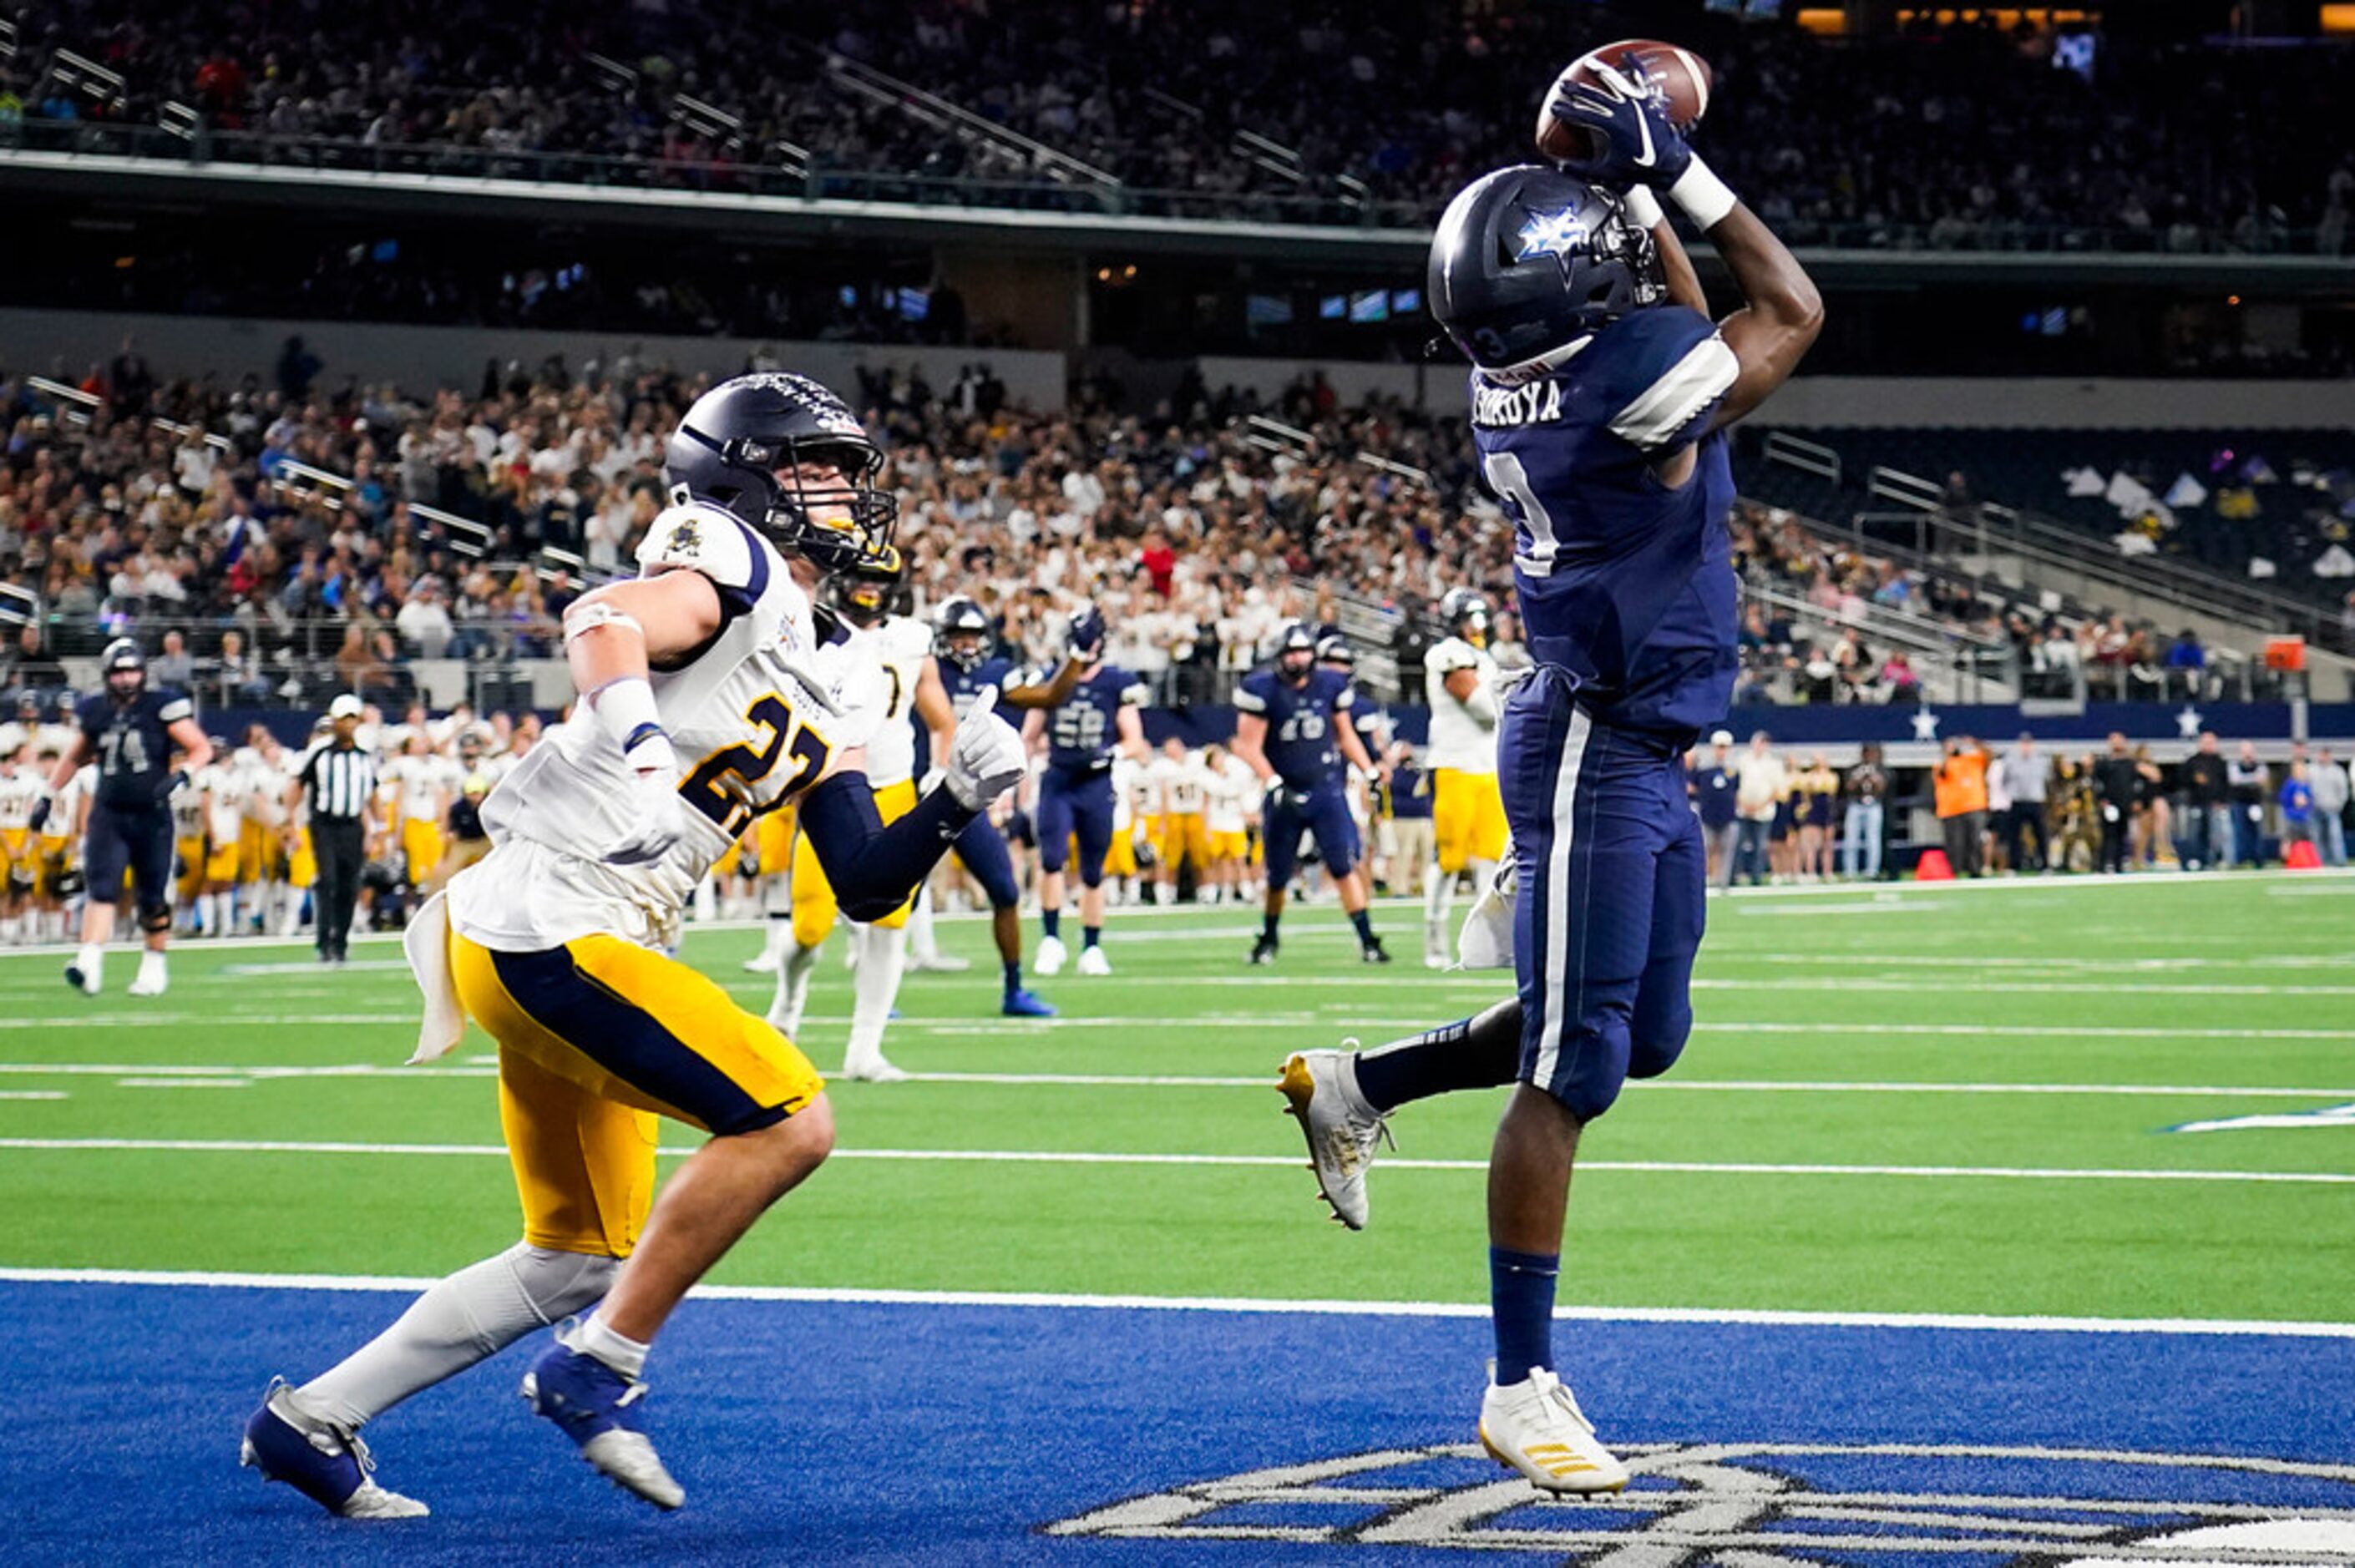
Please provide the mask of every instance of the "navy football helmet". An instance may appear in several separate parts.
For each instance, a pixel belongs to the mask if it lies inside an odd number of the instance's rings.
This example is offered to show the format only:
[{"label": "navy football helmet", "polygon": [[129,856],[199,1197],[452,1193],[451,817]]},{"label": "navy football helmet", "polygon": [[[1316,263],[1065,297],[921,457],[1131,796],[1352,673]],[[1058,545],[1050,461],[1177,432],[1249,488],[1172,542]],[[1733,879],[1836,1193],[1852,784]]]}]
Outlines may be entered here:
[{"label": "navy football helmet", "polygon": [[1551,168],[1529,164],[1492,172],[1465,188],[1450,202],[1435,231],[1427,269],[1427,298],[1432,313],[1461,350],[1486,372],[1519,370],[1626,314],[1667,298],[1658,250],[1649,233],[1627,218],[1623,201],[1608,191]]},{"label": "navy football helmet", "polygon": [[[738,376],[714,387],[693,403],[667,444],[665,480],[674,492],[721,507],[764,532],[781,550],[800,555],[829,572],[847,570],[864,558],[880,558],[890,546],[898,511],[896,499],[876,486],[884,457],[849,407],[819,382],[792,374],[762,373]],[[842,487],[812,486],[801,471],[805,466],[832,467],[845,476]]]},{"label": "navy football helmet", "polygon": [[1450,590],[1441,601],[1440,619],[1450,632],[1462,638],[1476,648],[1485,648],[1487,641],[1492,613],[1486,598],[1472,588],[1460,587]]},{"label": "navy football helmet", "polygon": [[1355,670],[1356,655],[1346,636],[1338,631],[1327,631],[1316,640],[1315,662],[1345,670]]},{"label": "navy football helmet", "polygon": [[892,614],[904,613],[908,592],[908,567],[900,549],[887,546],[880,556],[864,558],[827,579],[828,600],[837,613],[851,624],[864,629],[877,625]]},{"label": "navy football helmet", "polygon": [[1280,636],[1276,648],[1275,662],[1279,673],[1290,680],[1297,681],[1305,679],[1313,668],[1316,657],[1318,642],[1316,632],[1307,623],[1296,621],[1287,625]]},{"label": "navy football helmet", "polygon": [[969,597],[958,596],[946,600],[935,613],[935,648],[937,654],[961,670],[972,671],[986,658],[995,631],[991,618],[979,603]]},{"label": "navy football helmet", "polygon": [[103,651],[101,661],[102,678],[110,693],[120,701],[126,701],[137,695],[146,682],[146,662],[136,641],[127,636],[112,641]]}]

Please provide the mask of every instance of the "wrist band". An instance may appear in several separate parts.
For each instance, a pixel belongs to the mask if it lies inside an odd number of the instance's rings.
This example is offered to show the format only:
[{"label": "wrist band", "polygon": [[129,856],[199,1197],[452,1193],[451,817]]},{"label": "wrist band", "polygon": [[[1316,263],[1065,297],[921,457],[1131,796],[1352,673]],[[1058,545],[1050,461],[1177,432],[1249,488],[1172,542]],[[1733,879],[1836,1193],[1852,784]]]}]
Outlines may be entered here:
[{"label": "wrist band", "polygon": [[1647,232],[1663,221],[1664,212],[1657,198],[1648,187],[1636,185],[1627,192],[1624,204],[1625,217],[1629,223]]},{"label": "wrist band", "polygon": [[1739,199],[1698,155],[1692,157],[1685,173],[1668,188],[1668,196],[1704,234],[1725,218],[1738,204]]}]

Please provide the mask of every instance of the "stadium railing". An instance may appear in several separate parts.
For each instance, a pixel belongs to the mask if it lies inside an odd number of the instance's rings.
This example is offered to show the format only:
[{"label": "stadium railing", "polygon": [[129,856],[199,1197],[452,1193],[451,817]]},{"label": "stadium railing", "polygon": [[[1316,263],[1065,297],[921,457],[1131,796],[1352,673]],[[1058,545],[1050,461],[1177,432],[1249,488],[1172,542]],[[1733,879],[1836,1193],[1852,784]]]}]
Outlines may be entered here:
[{"label": "stadium railing", "polygon": [[[708,161],[476,147],[450,143],[396,143],[218,130],[188,122],[184,111],[164,125],[106,121],[0,120],[0,157],[12,149],[99,158],[144,158],[196,165],[213,164],[514,182],[703,192],[716,196],[849,200],[935,207],[970,207],[1397,231],[1402,243],[1418,243],[1437,214],[1439,198],[1377,196],[1359,180],[1337,180],[1333,193],[1156,189],[1085,176],[1103,173],[1061,154],[1042,166],[1059,173],[1023,178],[949,177],[835,166],[807,148],[786,144],[762,150],[775,160]],[[2258,245],[2241,245],[2229,225],[2159,236],[2147,229],[2057,222],[1989,221],[1971,224],[1813,220],[1788,224],[1786,237],[1797,249],[1903,256],[2032,255],[2183,260],[2203,257],[2323,258],[2343,254],[2344,234],[2314,227],[2272,231]]]}]

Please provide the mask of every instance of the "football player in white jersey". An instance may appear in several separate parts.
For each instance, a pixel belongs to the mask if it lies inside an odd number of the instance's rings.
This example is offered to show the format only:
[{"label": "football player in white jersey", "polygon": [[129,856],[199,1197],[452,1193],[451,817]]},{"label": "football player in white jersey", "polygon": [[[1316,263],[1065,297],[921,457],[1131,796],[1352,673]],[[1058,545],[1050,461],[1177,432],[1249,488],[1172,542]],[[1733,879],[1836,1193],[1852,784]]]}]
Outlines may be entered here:
[{"label": "football player in white jersey", "polygon": [[1428,968],[1445,969],[1452,960],[1448,906],[1455,879],[1468,868],[1475,874],[1475,897],[1487,887],[1505,851],[1508,831],[1497,770],[1497,666],[1487,649],[1490,614],[1487,601],[1474,590],[1458,587],[1443,598],[1440,615],[1449,632],[1424,655],[1426,699],[1431,711],[1427,766],[1431,771],[1436,874],[1427,877],[1423,958]]},{"label": "football player in white jersey", "polygon": [[1211,850],[1206,810],[1209,776],[1201,753],[1189,750],[1178,736],[1166,739],[1161,751],[1146,771],[1156,800],[1154,812],[1159,831],[1156,847],[1163,905],[1176,904],[1180,862],[1191,860],[1198,885],[1198,898],[1204,903],[1212,902]]},{"label": "football player in white jersey", "polygon": [[0,941],[12,944],[27,940],[33,899],[39,882],[38,856],[29,824],[33,807],[42,795],[42,781],[34,766],[28,731],[10,725],[0,736]]},{"label": "football player in white jersey", "polygon": [[[895,548],[886,559],[866,559],[831,579],[831,607],[846,634],[819,650],[820,668],[840,665],[846,693],[864,683],[880,709],[880,720],[867,745],[867,772],[879,816],[888,823],[906,814],[918,801],[914,718],[920,710],[928,728],[954,729],[945,693],[921,681],[932,640],[925,623],[897,611],[905,594],[906,566]],[[880,1043],[906,968],[909,905],[858,927],[853,938],[857,959],[853,1015],[841,1077],[881,1082],[899,1081],[908,1075],[884,1058]],[[834,892],[809,842],[797,839],[791,871],[793,946],[779,970],[775,998],[767,1019],[789,1038],[798,1038],[813,971],[839,912]]]},{"label": "football player in white jersey", "polygon": [[[832,1119],[821,1079],[798,1050],[707,978],[660,950],[677,938],[686,901],[754,816],[794,804],[847,914],[872,919],[902,904],[957,832],[1022,771],[1022,746],[1011,727],[979,701],[955,733],[943,785],[886,827],[861,768],[874,711],[847,711],[812,667],[816,640],[808,596],[824,573],[889,546],[895,503],[874,484],[883,459],[847,407],[802,376],[756,374],[722,384],[696,401],[672,440],[666,469],[677,503],[656,518],[638,555],[642,577],[587,594],[565,614],[567,655],[581,701],[492,793],[482,813],[495,846],[412,920],[406,942],[428,1002],[419,1059],[453,1048],[471,1015],[498,1041],[502,1122],[525,1214],[521,1244],[438,1283],[376,1340],[300,1389],[276,1383],[246,1425],[247,1459],[344,1517],[409,1517],[426,1510],[377,1484],[358,1429],[376,1414],[542,1326],[593,1308],[532,1362],[524,1393],[599,1471],[661,1508],[684,1500],[644,1431],[646,1348],[690,1287],[831,1150]],[[657,1117],[665,1114],[712,1135],[653,1196]]]}]

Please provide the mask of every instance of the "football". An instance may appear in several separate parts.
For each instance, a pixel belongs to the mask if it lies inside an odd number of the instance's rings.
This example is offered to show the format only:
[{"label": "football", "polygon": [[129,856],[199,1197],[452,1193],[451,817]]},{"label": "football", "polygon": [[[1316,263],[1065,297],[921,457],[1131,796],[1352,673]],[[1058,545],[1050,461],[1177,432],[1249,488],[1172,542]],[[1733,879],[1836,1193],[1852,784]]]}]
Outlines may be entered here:
[{"label": "football", "polygon": [[1611,65],[1640,83],[1663,105],[1669,120],[1680,129],[1689,129],[1707,113],[1714,78],[1708,63],[1690,50],[1658,40],[1631,39],[1606,45],[1588,52],[1565,69],[1546,94],[1538,112],[1536,143],[1542,155],[1555,161],[1589,155],[1582,131],[1554,117],[1550,106],[1564,86],[1594,79],[1593,67],[1598,62]]}]

